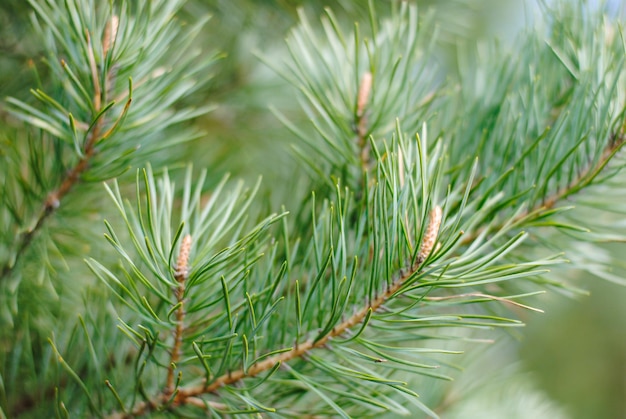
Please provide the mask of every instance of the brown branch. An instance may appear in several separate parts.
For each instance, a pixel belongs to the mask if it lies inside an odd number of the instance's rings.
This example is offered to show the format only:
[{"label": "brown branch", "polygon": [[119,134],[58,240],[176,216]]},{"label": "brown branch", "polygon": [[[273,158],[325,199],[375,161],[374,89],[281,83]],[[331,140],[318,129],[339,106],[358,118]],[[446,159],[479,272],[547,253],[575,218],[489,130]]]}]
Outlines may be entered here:
[{"label": "brown branch", "polygon": [[[541,204],[522,212],[514,218],[513,223],[519,222],[534,212],[542,210],[548,210],[553,208],[562,200],[578,192],[591,183],[594,179],[626,142],[625,127],[622,127],[621,131],[612,135],[610,141],[603,151],[599,159],[595,163],[588,166],[583,170],[565,187],[558,190],[553,194],[548,196],[541,201]],[[474,241],[485,229],[479,229],[472,233],[467,234],[461,242],[461,244],[466,245]],[[503,225],[497,225],[494,229],[499,230]]]},{"label": "brown branch", "polygon": [[[421,268],[422,260],[413,264],[407,269],[401,269],[398,276],[389,288],[352,316],[334,327],[329,333],[317,340],[309,340],[299,344],[287,351],[264,360],[247,368],[226,373],[210,382],[188,387],[180,387],[170,406],[177,406],[189,404],[189,399],[194,400],[192,404],[197,405],[198,396],[210,393],[214,393],[224,386],[234,384],[244,379],[251,378],[271,369],[276,365],[285,363],[304,356],[311,350],[323,347],[333,339],[342,335],[352,328],[359,324],[367,317],[370,312],[376,312],[399,291],[406,281],[410,277]],[[130,418],[143,415],[171,399],[164,394],[160,394],[156,400],[140,403],[124,418]],[[433,232],[435,241],[441,220],[441,207],[435,207],[431,212],[431,219],[429,223],[428,230]],[[108,418],[117,418],[119,413],[115,413]],[[432,238],[426,237],[426,241]]]},{"label": "brown branch", "polygon": [[91,160],[95,153],[93,145],[99,137],[102,126],[102,122],[97,122],[88,136],[83,155],[73,168],[68,172],[58,188],[48,194],[43,205],[43,208],[37,218],[34,227],[25,232],[20,235],[18,247],[13,263],[9,262],[4,266],[0,275],[0,279],[9,277],[36,235],[42,228],[46,219],[56,211],[60,206],[61,201],[73,188],[79,181],[81,176],[87,169]]},{"label": "brown branch", "polygon": [[[96,152],[95,146],[102,138],[107,136],[109,132],[101,134],[106,121],[104,117],[100,117],[92,127],[83,146],[82,155],[78,161],[66,174],[58,188],[48,193],[42,209],[37,217],[33,227],[20,235],[17,244],[17,249],[13,261],[8,261],[2,268],[0,275],[0,280],[10,276],[37,234],[42,228],[46,220],[58,209],[63,198],[80,182],[80,178],[87,169]],[[90,35],[87,31],[85,34],[88,48],[88,59],[93,81],[94,95],[94,117],[101,111],[101,92]],[[130,104],[130,98],[125,107],[125,112]],[[62,67],[66,66],[65,60],[61,60]]]},{"label": "brown branch", "polygon": [[[573,180],[565,187],[545,199],[542,206],[535,209],[543,207],[547,209],[553,208],[559,201],[579,191],[584,187],[590,184],[593,180],[625,143],[626,139],[622,127],[622,132],[618,134],[613,134],[607,146],[606,146],[597,162],[588,166]],[[579,188],[576,187],[582,184]]]}]

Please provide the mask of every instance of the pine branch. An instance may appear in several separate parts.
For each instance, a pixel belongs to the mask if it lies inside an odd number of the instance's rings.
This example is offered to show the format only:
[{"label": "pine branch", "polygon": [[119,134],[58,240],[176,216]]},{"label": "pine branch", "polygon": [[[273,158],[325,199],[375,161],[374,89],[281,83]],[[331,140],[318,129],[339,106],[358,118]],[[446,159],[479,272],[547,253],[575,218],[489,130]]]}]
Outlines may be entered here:
[{"label": "pine branch", "polygon": [[[252,378],[262,373],[295,359],[304,357],[312,350],[325,347],[333,338],[340,337],[376,312],[387,302],[393,299],[403,287],[408,279],[412,277],[422,268],[421,264],[432,251],[436,242],[441,222],[441,207],[435,207],[430,214],[430,220],[426,234],[420,247],[419,257],[417,262],[400,271],[397,277],[386,290],[350,317],[334,327],[325,336],[319,336],[314,340],[308,340],[300,344],[296,342],[295,347],[264,360],[247,368],[229,372],[201,385],[189,387],[179,387],[172,401],[170,393],[165,393],[150,402],[143,402],[134,407],[130,413],[121,417],[128,418],[140,416],[159,408],[167,402],[170,407],[182,406],[188,404],[196,405],[197,397],[206,394],[218,392],[223,386],[234,384],[246,378]],[[118,418],[120,413],[113,413],[109,418]],[[168,371],[168,384],[172,379],[170,375],[171,367]],[[205,407],[204,402],[199,407]]]},{"label": "pine branch", "polygon": [[[549,195],[545,196],[541,203],[518,214],[511,220],[505,221],[508,223],[512,222],[522,227],[531,224],[536,220],[543,217],[552,210],[562,201],[592,185],[596,178],[626,143],[626,137],[624,134],[624,127],[620,127],[619,131],[613,133],[609,142],[601,153],[599,158],[592,162],[577,175],[569,184]],[[479,236],[485,233],[485,229],[480,229],[463,237],[462,244],[466,245],[472,242]],[[490,229],[496,231],[502,228],[502,224],[490,226]]]},{"label": "pine branch", "polygon": [[359,24],[354,24],[354,32],[346,34],[332,11],[327,8],[322,23],[325,28],[324,36],[320,36],[310,24],[305,13],[300,13],[300,25],[292,31],[287,40],[290,57],[282,66],[262,57],[263,61],[302,93],[304,111],[311,122],[315,133],[311,134],[300,127],[295,127],[278,112],[279,117],[300,142],[293,146],[297,155],[310,170],[316,181],[323,180],[332,188],[338,178],[356,191],[373,164],[369,136],[380,141],[393,131],[398,120],[404,132],[417,132],[422,124],[428,107],[438,97],[435,68],[430,65],[431,52],[434,47],[432,20],[427,17],[419,22],[417,9],[404,3],[379,25],[374,4],[370,3],[370,32],[362,36]]},{"label": "pine branch", "polygon": [[[85,34],[87,40],[89,61],[91,71],[94,93],[93,99],[94,109],[93,117],[95,121],[91,126],[86,137],[81,153],[81,157],[78,161],[66,174],[58,188],[48,193],[40,213],[34,222],[34,226],[21,234],[17,244],[17,249],[13,261],[8,261],[2,268],[0,275],[0,282],[11,275],[23,254],[27,251],[34,238],[43,226],[47,218],[60,208],[62,200],[80,183],[82,174],[89,168],[91,162],[97,153],[96,144],[108,137],[117,124],[127,113],[132,101],[132,84],[129,89],[127,102],[116,123],[107,131],[103,132],[105,126],[108,125],[108,120],[101,114],[101,98],[102,94],[99,81],[100,77],[95,61],[93,48],[88,30]],[[113,16],[107,27],[103,41],[105,55],[117,36],[117,16]],[[112,85],[115,72],[110,69],[103,77]],[[65,68],[65,62],[61,59],[61,65]],[[112,32],[111,27],[116,27]]]},{"label": "pine branch", "polygon": [[[124,199],[122,179],[105,186],[123,222],[122,232],[105,220],[106,239],[119,263],[89,258],[86,263],[107,291],[84,299],[89,305],[93,322],[50,339],[52,357],[62,374],[54,399],[42,384],[43,396],[59,417],[68,412],[101,416],[128,418],[162,411],[180,416],[259,414],[364,417],[383,411],[415,415],[415,409],[436,416],[417,396],[414,376],[451,379],[436,354],[460,353],[460,347],[421,345],[421,340],[449,338],[444,329],[521,326],[506,306],[538,311],[523,300],[542,292],[517,288],[548,285],[547,268],[564,260],[557,256],[529,255],[518,248],[537,226],[554,225],[559,203],[595,183],[624,143],[623,126],[623,59],[607,59],[588,71],[583,60],[590,45],[562,39],[523,44],[521,71],[508,60],[499,67],[474,63],[490,76],[482,87],[461,77],[460,86],[445,84],[428,58],[434,43],[414,8],[402,3],[381,23],[371,10],[371,40],[356,31],[346,36],[330,9],[322,23],[326,38],[321,41],[304,17],[288,41],[291,57],[282,75],[298,86],[314,129],[312,136],[293,124],[287,125],[300,141],[300,153],[323,187],[314,190],[313,201],[297,209],[295,222],[284,213],[263,218],[252,200],[260,186],[248,190],[225,179],[207,191],[207,170],[194,177],[190,166],[179,192],[166,168],[157,180],[150,166],[136,174],[136,204]],[[21,115],[65,145],[73,143],[78,156],[58,184],[46,192],[31,235],[20,237],[16,260],[22,259],[55,210],[83,182],[114,178],[132,162],[124,153],[146,136],[158,139],[169,123],[199,114],[194,110],[165,114],[191,87],[180,86],[188,51],[172,47],[174,69],[156,68],[158,55],[175,37],[163,29],[180,3],[156,0],[156,15],[143,19],[141,5],[131,19],[94,20],[104,38],[94,44],[81,23],[83,13],[69,13],[70,38],[50,24],[54,35],[70,46],[79,41],[88,48],[68,48],[72,66],[61,66],[81,113],[75,122],[68,106],[37,95],[52,110],[49,114],[13,100]],[[140,47],[116,65],[116,26]],[[131,92],[115,93],[116,79],[138,73],[131,114],[127,115]],[[61,7],[32,0],[43,20],[67,19]],[[107,97],[127,98],[126,107],[105,120]],[[607,50],[602,39],[590,48],[615,57],[615,43]],[[547,116],[557,109],[553,132],[546,127]],[[534,79],[544,68],[557,82]],[[67,0],[72,12],[87,1]],[[426,121],[439,133],[429,140]],[[76,141],[76,130],[86,133],[82,144]],[[116,366],[102,355],[124,360]],[[134,68],[137,56],[146,62]],[[121,304],[107,303],[113,295]]]},{"label": "pine branch", "polygon": [[[8,98],[9,111],[29,124],[50,134],[56,147],[62,150],[62,163],[70,167],[59,175],[59,183],[45,192],[41,202],[32,204],[40,207],[32,221],[13,227],[19,232],[13,244],[13,253],[0,268],[0,282],[6,282],[50,217],[57,212],[63,201],[82,183],[98,182],[118,176],[134,164],[160,149],[192,139],[198,131],[181,129],[176,133],[167,133],[167,127],[207,112],[210,108],[172,110],[172,103],[200,86],[210,76],[205,70],[218,56],[206,55],[198,64],[193,54],[176,58],[194,38],[206,20],[201,20],[188,31],[185,39],[171,40],[180,28],[172,24],[171,14],[183,4],[178,0],[166,8],[153,8],[148,4],[135,7],[129,3],[121,6],[122,21],[114,11],[117,6],[109,4],[90,11],[92,5],[82,0],[73,0],[60,4],[55,4],[30,0],[36,15],[47,27],[42,27],[37,19],[33,21],[50,54],[48,64],[52,71],[52,83],[62,92],[56,98],[38,89],[30,92],[46,107],[43,111],[14,98]],[[178,63],[176,69],[154,68],[163,57]],[[98,20],[89,18],[92,14],[108,16],[103,27],[98,27]],[[137,29],[147,30],[146,36],[136,37],[131,32]],[[66,163],[67,155],[73,147],[75,161]],[[174,43],[170,52],[163,42],[164,37]],[[133,77],[138,78],[137,91],[133,91]],[[129,79],[128,89],[117,81]],[[200,84],[189,79],[199,74]],[[57,177],[57,173],[43,173],[43,176]],[[97,41],[91,34],[102,34]],[[137,103],[129,113],[132,100]],[[18,183],[17,189],[28,187]],[[124,104],[119,110],[116,101]],[[134,11],[139,18],[132,18]],[[33,171],[43,170],[36,166]],[[14,204],[8,201],[7,207]]]},{"label": "pine branch", "polygon": [[[219,393],[220,398],[228,395],[229,386],[267,372],[271,375],[288,362],[308,359],[310,350],[324,348],[326,354],[333,354],[331,342],[361,323],[361,330],[344,341],[355,339],[370,323],[376,323],[394,314],[400,319],[434,288],[463,287],[534,275],[534,268],[554,261],[537,261],[521,266],[508,265],[489,267],[523,240],[523,234],[502,245],[497,244],[507,229],[486,240],[482,239],[463,254],[450,258],[458,244],[458,232],[451,240],[450,231],[440,247],[436,244],[442,220],[442,210],[438,207],[431,211],[429,224],[419,229],[410,227],[419,220],[415,209],[420,195],[405,192],[425,188],[426,202],[431,202],[431,189],[443,171],[439,166],[446,161],[435,153],[431,157],[438,165],[423,165],[425,157],[419,151],[426,149],[426,134],[422,138],[423,145],[408,144],[398,133],[397,141],[383,153],[372,143],[378,178],[368,192],[366,202],[373,207],[364,212],[362,220],[371,232],[358,228],[361,236],[354,238],[358,256],[369,255],[361,269],[369,281],[350,293],[351,285],[345,284],[345,262],[351,258],[346,242],[350,203],[338,193],[336,217],[333,207],[328,207],[313,227],[316,232],[308,258],[319,271],[301,292],[298,284],[293,291],[283,283],[283,274],[278,274],[275,285],[264,285],[258,279],[273,275],[261,272],[255,281],[246,274],[246,301],[234,302],[229,284],[241,284],[238,274],[230,274],[228,269],[236,269],[242,249],[255,241],[273,217],[214,257],[211,250],[219,243],[213,238],[204,239],[202,232],[211,231],[214,237],[223,237],[225,230],[239,223],[230,219],[232,207],[239,207],[240,191],[226,197],[220,195],[223,184],[213,193],[205,208],[197,208],[201,196],[191,188],[192,178],[188,174],[179,211],[183,216],[173,238],[170,229],[174,215],[173,187],[166,174],[164,181],[156,182],[150,170],[144,173],[146,213],[129,210],[116,187],[109,191],[127,224],[131,239],[142,263],[151,274],[142,273],[111,227],[107,237],[131,267],[121,278],[93,260],[88,263],[95,274],[99,277],[154,330],[139,325],[137,331],[124,322],[124,328],[138,347],[169,348],[168,361],[161,366],[156,353],[150,355],[150,364],[166,370],[166,381],[156,396],[140,392],[145,401],[133,406],[127,415],[139,415],[150,411],[199,405],[203,395]],[[189,234],[200,239],[194,262],[190,260],[189,295],[192,305],[184,304],[188,312],[194,313],[181,344],[176,344],[183,335],[179,321],[165,322],[159,308],[174,307],[168,311],[180,314],[180,296],[170,303],[168,288],[180,288],[177,271],[170,262],[175,244],[186,228],[190,222]],[[251,351],[262,321],[264,333],[272,333],[268,318],[280,301],[270,302],[276,292],[295,299],[299,326],[295,327],[295,347],[284,347],[284,340],[260,339],[264,344]],[[188,354],[192,346],[199,364],[205,371],[203,384],[181,386],[183,366],[176,381],[174,363],[181,358],[177,349],[183,347]],[[445,199],[452,208],[460,208],[459,221],[466,207],[472,216],[463,222],[469,226],[485,219],[492,209],[487,205],[474,211],[475,202],[468,205],[469,192],[454,191]],[[390,312],[387,303],[402,294],[417,302]],[[203,334],[228,342],[222,349],[197,341]],[[330,249],[325,264],[316,253],[330,244],[328,240],[336,241],[337,251]],[[229,280],[221,279],[223,294],[215,293],[215,268],[220,274],[226,273]],[[299,337],[313,332],[316,323],[322,327],[317,337],[300,343]],[[206,309],[220,302],[225,305],[225,311],[207,316]],[[175,337],[171,345],[160,342],[159,329]],[[216,377],[206,359],[220,360]],[[349,306],[362,307],[346,319],[342,316]],[[234,349],[231,342],[240,332],[244,341]],[[320,292],[333,295],[327,302],[314,296]],[[419,246],[413,247],[413,241],[402,237],[409,234],[416,236]],[[358,272],[356,261],[349,279],[351,284]],[[329,319],[315,319],[317,311],[328,314]],[[243,362],[232,365],[230,359],[243,355]],[[327,274],[331,277],[325,288],[319,280]],[[151,302],[144,297],[146,292],[163,303]],[[137,374],[137,387],[141,390],[143,378]],[[261,288],[255,294],[249,287],[252,283]],[[258,258],[250,254],[250,270]],[[384,355],[379,351],[378,358],[396,359],[391,355]],[[356,341],[370,349],[367,339]],[[250,318],[252,329],[247,329],[245,318]],[[510,302],[508,298],[492,298],[497,301]],[[456,232],[458,221],[448,228]],[[337,238],[332,233],[336,228],[341,232]],[[279,316],[290,316],[283,308]],[[467,326],[476,325],[475,321],[467,320]],[[258,361],[249,364],[250,355]],[[429,265],[443,258],[446,262]],[[269,356],[257,355],[257,349]],[[138,200],[143,200],[138,188]],[[205,408],[213,409],[208,401]],[[496,324],[504,319],[494,318]],[[398,251],[396,246],[408,249]],[[378,312],[380,319],[372,318]]]}]

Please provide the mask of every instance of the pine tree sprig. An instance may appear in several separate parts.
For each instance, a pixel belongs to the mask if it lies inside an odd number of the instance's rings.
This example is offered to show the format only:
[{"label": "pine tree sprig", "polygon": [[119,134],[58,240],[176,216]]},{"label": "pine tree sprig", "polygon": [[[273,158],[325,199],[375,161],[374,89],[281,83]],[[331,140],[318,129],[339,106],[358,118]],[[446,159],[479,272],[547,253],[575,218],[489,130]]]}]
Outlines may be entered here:
[{"label": "pine tree sprig", "polygon": [[[329,332],[312,340],[297,344],[295,348],[290,349],[284,348],[282,353],[263,360],[244,369],[229,372],[201,385],[187,388],[179,388],[173,401],[173,405],[185,405],[188,398],[196,399],[196,397],[204,394],[213,393],[219,390],[224,386],[234,384],[244,379],[254,377],[264,372],[285,364],[294,359],[306,356],[311,350],[323,347],[334,338],[341,337],[349,330],[358,325],[368,318],[401,289],[405,281],[421,268],[420,264],[416,264],[404,270],[402,274],[393,282],[391,286],[372,301],[366,306],[346,320],[337,325]],[[154,400],[149,403],[141,403],[132,410],[132,416],[140,416],[159,406],[163,399],[162,395],[158,400]],[[429,228],[433,232],[427,240],[435,238],[440,220],[436,210],[434,210],[434,218]]]},{"label": "pine tree sprig", "polygon": [[[94,5],[91,0],[30,0],[33,28],[46,49],[47,80],[31,92],[35,103],[9,98],[6,107],[33,131],[3,141],[0,194],[0,276],[2,319],[18,320],[0,339],[9,352],[0,352],[0,414],[133,418],[142,416],[191,417],[250,415],[273,417],[372,417],[394,415],[437,417],[451,399],[447,384],[464,369],[466,345],[493,342],[491,330],[500,327],[517,335],[526,311],[542,312],[534,298],[552,287],[575,290],[555,267],[586,253],[586,269],[610,281],[624,283],[611,268],[621,265],[591,245],[598,240],[625,240],[609,221],[596,218],[598,208],[622,216],[626,207],[601,194],[618,191],[614,175],[624,168],[626,60],[612,18],[564,2],[538,19],[536,28],[522,34],[508,53],[494,43],[458,47],[458,73],[445,71],[434,17],[405,2],[391,5],[389,16],[380,18],[369,1],[369,25],[347,25],[327,7],[318,25],[299,12],[300,22],[287,38],[286,61],[262,58],[295,88],[308,126],[278,114],[295,141],[294,150],[304,163],[289,179],[296,204],[278,205],[273,194],[283,183],[251,183],[214,178],[209,169],[179,171],[174,147],[198,135],[196,128],[176,125],[208,110],[179,104],[207,80],[207,67],[215,58],[193,48],[206,20],[193,13],[204,8],[193,2],[181,13],[184,0],[116,1]],[[98,224],[104,233],[80,247],[75,239],[82,233],[92,236]],[[133,189],[120,174],[139,163]],[[104,189],[87,197],[79,192],[104,179]],[[594,209],[588,222],[573,208],[580,203]],[[91,202],[96,193],[110,197],[110,205]],[[82,275],[76,267],[82,260],[93,275]],[[276,152],[269,147],[265,156],[272,163]],[[247,28],[234,30],[244,40]]]},{"label": "pine tree sprig", "polygon": [[[622,133],[623,129],[621,127],[619,132],[612,135],[613,140],[609,142],[603,151],[600,157],[597,161],[590,162],[588,166],[581,170],[577,175],[569,184],[552,194],[545,196],[543,201],[539,203],[534,207],[515,215],[514,222],[521,227],[528,226],[532,224],[536,225],[536,221],[562,211],[574,208],[575,207],[563,207],[559,208],[560,203],[594,184],[594,180],[611,161],[614,161],[614,157],[622,148],[626,142],[626,139]],[[472,234],[463,236],[462,244],[468,244],[475,240],[477,234],[481,234],[482,230]],[[498,230],[499,226],[494,226],[494,229]],[[584,232],[589,230],[582,228]]]},{"label": "pine tree sprig", "polygon": [[[292,146],[315,176],[330,173],[324,177],[331,188],[339,177],[349,188],[359,184],[372,163],[369,135],[379,140],[393,132],[398,120],[405,132],[416,132],[423,122],[420,118],[437,95],[435,73],[429,62],[434,39],[425,35],[431,28],[427,16],[419,26],[417,8],[402,4],[389,20],[382,20],[382,28],[377,27],[379,20],[372,2],[370,9],[370,33],[362,34],[358,23],[350,34],[346,34],[330,9],[326,9],[322,24],[324,30],[322,34],[317,33],[304,13],[300,12],[300,26],[293,30],[287,41],[291,59],[280,67],[266,58],[260,57],[275,71],[298,89],[302,96],[302,107],[317,134],[311,134],[299,128],[291,130],[301,142]],[[287,119],[276,111],[282,121]]]},{"label": "pine tree sprig", "polygon": [[[192,345],[194,355],[190,359],[199,360],[205,371],[203,382],[178,386],[173,393],[159,391],[146,401],[137,403],[128,415],[137,416],[160,408],[185,409],[189,397],[195,407],[198,399],[218,397],[223,401],[229,392],[258,376],[259,382],[250,387],[275,384],[286,372],[303,376],[302,365],[309,365],[313,351],[319,351],[327,360],[351,342],[387,361],[380,364],[383,370],[405,370],[432,377],[446,378],[442,374],[426,371],[434,367],[388,353],[395,350],[417,354],[425,351],[411,351],[389,345],[379,349],[377,339],[361,336],[366,328],[387,331],[427,327],[492,327],[520,326],[519,322],[501,316],[468,314],[423,316],[411,314],[422,304],[448,304],[453,298],[428,298],[434,290],[475,287],[537,275],[543,266],[557,262],[553,260],[534,261],[524,265],[496,264],[525,239],[523,232],[503,243],[498,244],[515,225],[511,223],[493,237],[481,240],[460,256],[451,257],[459,241],[449,231],[459,226],[457,219],[445,224],[439,207],[430,212],[430,221],[424,216],[420,229],[412,228],[414,213],[399,209],[416,205],[421,194],[407,194],[408,188],[420,180],[428,190],[426,202],[432,202],[436,180],[445,171],[438,167],[446,162],[434,151],[430,156],[437,164],[426,163],[427,168],[420,168],[425,159],[416,143],[409,143],[399,133],[384,155],[374,147],[377,158],[377,178],[370,189],[368,202],[374,207],[361,215],[374,224],[386,223],[389,227],[376,231],[361,230],[362,238],[347,239],[352,194],[337,187],[336,202],[324,206],[313,227],[317,233],[307,253],[318,274],[315,279],[294,282],[294,288],[283,283],[280,293],[272,287],[272,295],[281,295],[288,300],[275,314],[294,319],[285,330],[287,338],[256,340],[257,330],[267,317],[256,314],[255,309],[274,311],[280,299],[271,308],[257,305],[259,298],[247,291],[244,299],[237,302],[235,290],[240,283],[236,275],[227,280],[220,276],[221,291],[214,302],[227,308],[209,320],[190,323],[190,327],[204,329],[203,333],[219,337],[223,344],[212,350],[208,340],[199,345],[197,336],[188,335],[184,345]],[[150,203],[146,216],[124,217],[148,233],[156,220],[168,227],[173,214],[157,200],[158,195],[172,196],[166,182],[158,188],[148,171],[145,188],[152,191],[146,202]],[[449,208],[460,211],[461,224],[470,227],[490,214],[490,207],[484,207],[473,213],[477,200],[465,192],[449,193],[446,198]],[[363,373],[324,364],[333,371],[332,377],[342,382],[350,376],[362,378],[362,383],[345,383],[356,388],[377,383],[407,394],[407,389],[377,373]],[[371,269],[373,274],[367,287],[357,282],[359,269]],[[527,306],[510,298],[490,295],[492,300],[520,307]],[[349,265],[351,249],[363,251],[364,266],[359,268],[358,257]],[[337,406],[318,385],[310,382],[329,407]],[[372,239],[385,237],[388,244],[371,251]],[[265,411],[266,407],[257,406],[256,398],[246,398],[247,407]],[[167,327],[151,313],[146,318],[157,327]],[[164,262],[147,253],[142,257],[151,264]],[[420,237],[416,242],[404,239],[396,231]],[[216,369],[203,362],[213,357],[220,360]],[[91,261],[95,273],[104,278],[104,270]],[[397,164],[397,155],[390,150],[402,150],[403,164]],[[485,292],[465,293],[461,295],[488,298]],[[260,356],[250,354],[253,341],[262,344],[255,350]],[[229,412],[245,411],[229,402]],[[407,298],[412,302],[405,308],[399,301]],[[112,196],[119,204],[123,200],[116,191]],[[194,211],[182,208],[182,213],[192,217]],[[194,272],[192,268],[189,285],[193,286]],[[160,270],[153,266],[152,273],[159,276]],[[120,252],[122,244],[113,239]],[[398,170],[404,170],[402,183]],[[361,240],[371,244],[362,248]],[[273,324],[265,322],[263,330]],[[292,346],[283,346],[292,339]],[[110,285],[122,284],[120,279]],[[144,246],[136,240],[134,246]],[[134,296],[137,305],[143,304]],[[329,239],[335,244],[329,247]]]},{"label": "pine tree sprig", "polygon": [[[12,245],[12,252],[0,266],[0,281],[5,283],[51,215],[58,211],[62,203],[82,184],[97,182],[115,177],[126,171],[140,156],[154,153],[163,147],[191,139],[198,134],[182,129],[178,134],[160,137],[168,127],[206,112],[211,108],[171,110],[172,105],[183,96],[198,88],[210,75],[205,72],[218,56],[214,54],[198,60],[192,53],[178,60],[180,65],[176,70],[154,67],[172,56],[165,41],[178,43],[182,51],[193,39],[207,19],[197,22],[184,40],[174,41],[181,28],[170,19],[183,2],[172,2],[160,9],[158,3],[142,6],[103,4],[94,9],[88,0],[73,0],[58,4],[30,0],[34,12],[32,23],[48,50],[47,64],[52,72],[51,93],[45,93],[42,89],[32,90],[32,95],[44,106],[42,110],[15,98],[7,98],[7,111],[51,136],[44,141],[50,141],[59,149],[57,166],[34,166],[31,170],[48,171],[40,176],[57,180],[58,184],[48,185],[40,202],[29,203],[36,206],[33,217],[8,226],[16,238]],[[17,194],[2,194],[8,208],[17,205],[7,200],[26,192],[27,184],[15,185]],[[154,31],[154,37],[138,37],[132,32],[140,30]],[[159,135],[150,134],[145,130],[162,131]],[[170,113],[169,117],[161,117],[158,113]],[[14,186],[8,181],[4,190]]]},{"label": "pine tree sprig", "polygon": [[[117,126],[117,122],[106,132],[102,133],[103,125],[106,121],[99,114],[90,127],[86,136],[86,140],[83,147],[80,151],[80,158],[76,164],[72,167],[62,180],[58,188],[48,193],[39,216],[36,219],[33,227],[21,234],[16,246],[15,254],[12,260],[4,265],[0,273],[0,281],[5,278],[11,275],[23,253],[27,250],[35,236],[43,226],[45,221],[49,217],[60,207],[60,203],[69,192],[76,186],[84,172],[89,169],[93,157],[96,152],[95,144],[109,136],[113,129]],[[118,120],[122,118],[126,113],[132,101],[132,81],[130,83],[128,99]],[[98,106],[95,111],[100,112],[98,100]]]}]

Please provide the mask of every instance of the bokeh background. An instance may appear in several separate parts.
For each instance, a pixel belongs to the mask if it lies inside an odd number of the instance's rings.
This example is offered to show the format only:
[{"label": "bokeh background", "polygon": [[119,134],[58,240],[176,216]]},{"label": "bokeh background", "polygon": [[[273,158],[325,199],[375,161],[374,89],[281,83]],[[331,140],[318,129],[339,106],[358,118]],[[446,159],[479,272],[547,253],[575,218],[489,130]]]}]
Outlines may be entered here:
[{"label": "bokeh background", "polygon": [[[552,273],[589,293],[568,295],[548,293],[536,298],[534,305],[547,310],[545,314],[525,313],[527,327],[514,333],[494,332],[495,343],[471,345],[459,363],[470,365],[452,384],[446,384],[446,398],[434,409],[445,418],[569,418],[573,419],[626,418],[626,286],[565,266]],[[298,20],[298,7],[314,22],[327,5],[345,22],[367,19],[366,1],[238,0],[189,0],[182,17],[213,14],[197,47],[203,50],[222,50],[228,54],[216,67],[213,81],[198,94],[185,100],[192,103],[216,103],[220,107],[198,122],[207,134],[190,145],[184,157],[199,167],[205,167],[217,178],[227,171],[244,178],[253,179],[262,174],[266,185],[279,184],[299,167],[289,151],[289,134],[270,111],[270,107],[279,108],[296,122],[303,117],[293,102],[293,89],[258,59],[258,54],[279,63],[285,53],[284,38]],[[456,52],[461,45],[498,41],[507,44],[532,23],[540,8],[531,0],[417,0],[421,10],[433,9],[441,31],[438,40],[439,58],[451,72],[458,71]],[[40,60],[43,54],[30,29],[28,3],[22,0],[1,0],[0,5],[0,97],[12,96],[26,100],[37,76],[45,79],[46,71]],[[591,248],[578,248],[577,252],[594,252],[615,266],[613,279],[626,280],[626,270],[622,267],[626,254],[626,244],[617,242]],[[289,190],[265,191],[278,204],[289,204]],[[618,214],[609,220],[617,229],[626,233],[626,223]],[[620,13],[621,2],[602,4],[614,13]],[[418,389],[427,401],[429,391],[436,392],[441,388]],[[581,217],[597,216],[582,208],[575,215]],[[381,13],[389,2],[377,0],[375,5]],[[626,175],[622,174],[616,181],[626,186]],[[600,7],[599,2],[587,1],[586,7]],[[618,202],[624,201],[624,195],[613,197]],[[555,240],[568,240],[555,235]],[[268,149],[273,159],[267,159]]]}]

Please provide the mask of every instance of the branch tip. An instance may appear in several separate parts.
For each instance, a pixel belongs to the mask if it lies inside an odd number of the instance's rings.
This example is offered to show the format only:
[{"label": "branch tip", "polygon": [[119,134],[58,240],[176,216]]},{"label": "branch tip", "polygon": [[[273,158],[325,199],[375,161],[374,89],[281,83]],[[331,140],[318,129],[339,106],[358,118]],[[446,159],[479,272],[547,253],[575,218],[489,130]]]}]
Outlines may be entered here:
[{"label": "branch tip", "polygon": [[178,282],[183,282],[187,278],[188,272],[188,264],[192,241],[191,235],[187,234],[182,240],[176,265],[176,278]]},{"label": "branch tip", "polygon": [[372,74],[369,72],[365,72],[361,78],[357,99],[357,115],[360,119],[362,117],[365,111],[365,107],[368,103],[372,84]]},{"label": "branch tip", "polygon": [[112,15],[110,19],[106,24],[102,40],[103,55],[106,56],[109,51],[114,43],[116,39],[118,31],[119,23],[119,17],[116,15]]},{"label": "branch tip", "polygon": [[429,255],[435,246],[439,231],[442,219],[442,212],[441,207],[435,206],[430,212],[429,216],[430,220],[425,234],[423,238],[418,256],[418,262],[420,263],[424,261]]}]

